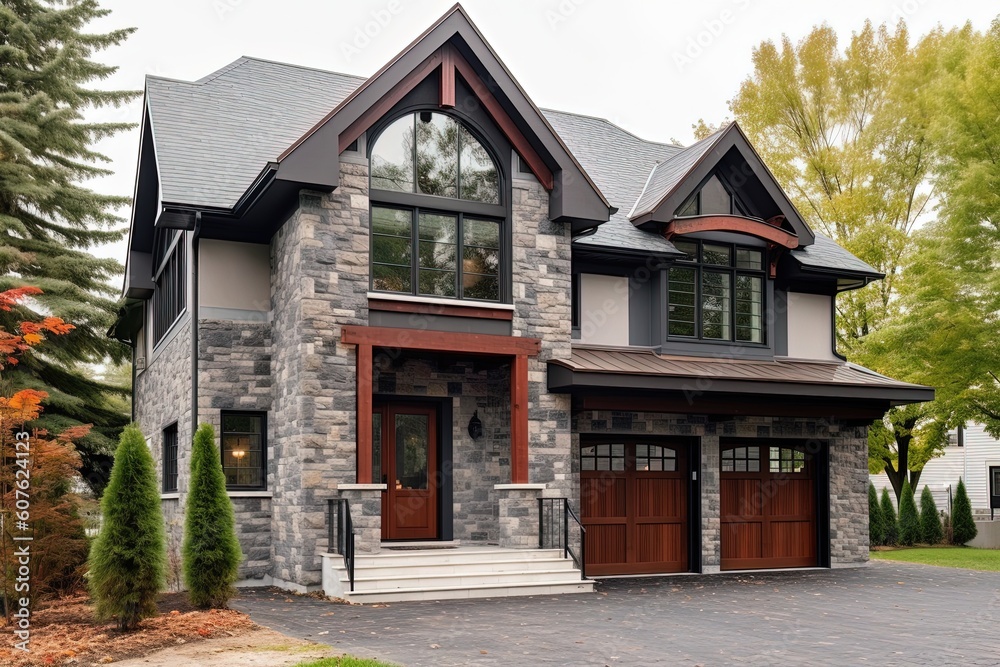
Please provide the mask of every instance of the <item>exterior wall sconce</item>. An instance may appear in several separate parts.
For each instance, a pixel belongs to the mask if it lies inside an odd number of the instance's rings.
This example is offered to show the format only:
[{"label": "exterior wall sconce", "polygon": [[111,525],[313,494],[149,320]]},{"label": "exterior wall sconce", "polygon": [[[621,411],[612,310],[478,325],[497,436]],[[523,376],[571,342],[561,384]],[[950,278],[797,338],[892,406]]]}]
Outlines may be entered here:
[{"label": "exterior wall sconce", "polygon": [[468,432],[473,441],[479,440],[483,435],[483,426],[482,422],[478,417],[478,410],[476,410],[470,420],[468,426]]}]

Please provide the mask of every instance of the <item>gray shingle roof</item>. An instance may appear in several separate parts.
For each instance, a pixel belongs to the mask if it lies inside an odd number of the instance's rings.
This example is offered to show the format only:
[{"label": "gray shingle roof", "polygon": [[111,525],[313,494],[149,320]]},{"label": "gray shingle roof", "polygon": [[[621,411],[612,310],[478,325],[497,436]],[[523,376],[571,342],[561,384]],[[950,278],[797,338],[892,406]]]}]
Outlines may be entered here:
[{"label": "gray shingle roof", "polygon": [[[233,208],[264,168],[364,82],[365,78],[247,57],[243,57],[198,81],[189,82],[149,76],[146,83],[147,104],[153,133],[163,202],[208,207]],[[637,229],[629,220],[629,212],[661,199],[713,144],[719,133],[688,147],[643,140],[604,119],[543,109],[544,115],[612,205],[620,209],[592,235],[575,240],[576,245],[597,248],[604,247],[648,253],[677,254],[675,247],[658,234]],[[844,270],[879,275],[874,269],[818,233],[815,244],[791,252],[803,266]]]},{"label": "gray shingle roof", "polygon": [[658,163],[663,162],[682,151],[682,147],[676,145],[645,141],[606,120],[551,110],[543,110],[544,115],[613,206],[619,209],[608,222],[600,226],[595,234],[578,239],[576,245],[592,247],[611,247],[642,252],[677,254],[677,249],[660,235],[638,229],[629,221],[628,212],[639,195],[649,173]]},{"label": "gray shingle roof", "polygon": [[880,277],[884,275],[836,243],[833,239],[815,231],[815,241],[812,245],[796,248],[789,253],[804,267],[846,271],[868,275],[874,277]]},{"label": "gray shingle roof", "polygon": [[642,192],[629,214],[629,218],[633,219],[637,217],[654,211],[661,201],[675,189],[684,179],[689,172],[714,145],[729,126],[679,151],[669,159],[655,166],[648,178]]},{"label": "gray shingle roof", "polygon": [[263,169],[363,82],[364,78],[244,57],[195,83],[154,77],[147,77],[146,90],[161,183],[161,200],[169,203],[232,208]]}]

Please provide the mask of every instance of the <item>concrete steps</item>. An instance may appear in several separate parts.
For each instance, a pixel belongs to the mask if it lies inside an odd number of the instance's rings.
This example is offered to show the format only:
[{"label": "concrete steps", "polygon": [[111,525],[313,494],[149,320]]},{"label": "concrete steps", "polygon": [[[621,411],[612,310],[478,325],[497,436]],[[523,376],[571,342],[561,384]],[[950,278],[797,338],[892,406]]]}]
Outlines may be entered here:
[{"label": "concrete steps", "polygon": [[592,592],[594,582],[581,580],[579,571],[570,559],[564,558],[562,550],[518,549],[504,549],[493,547],[462,546],[458,548],[409,550],[384,550],[377,554],[358,554],[355,566],[355,587],[351,592],[348,574],[340,554],[323,554],[323,588],[326,595],[361,603],[543,595]]}]

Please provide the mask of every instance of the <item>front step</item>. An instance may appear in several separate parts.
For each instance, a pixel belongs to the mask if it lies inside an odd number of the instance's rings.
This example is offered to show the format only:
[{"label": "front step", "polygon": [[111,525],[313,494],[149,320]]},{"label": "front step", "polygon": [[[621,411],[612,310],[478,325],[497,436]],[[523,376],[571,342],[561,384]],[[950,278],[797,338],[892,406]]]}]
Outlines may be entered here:
[{"label": "front step", "polygon": [[355,564],[355,590],[351,592],[348,575],[341,556],[337,554],[323,554],[323,588],[326,595],[360,603],[518,596],[593,592],[593,581],[580,580],[580,572],[561,550],[511,549],[466,546],[454,549],[383,551],[377,554],[358,555]]}]

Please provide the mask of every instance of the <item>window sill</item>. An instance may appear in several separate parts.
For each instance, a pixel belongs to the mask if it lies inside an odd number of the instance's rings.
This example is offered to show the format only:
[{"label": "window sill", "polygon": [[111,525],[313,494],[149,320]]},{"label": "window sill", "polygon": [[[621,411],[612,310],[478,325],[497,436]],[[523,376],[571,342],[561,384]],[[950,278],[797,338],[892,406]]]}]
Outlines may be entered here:
[{"label": "window sill", "polygon": [[160,498],[162,500],[179,500],[180,494],[177,492],[168,492],[166,493],[161,493]]},{"label": "window sill", "polygon": [[506,320],[511,320],[515,309],[513,305],[489,302],[414,296],[410,295],[375,292],[368,292],[369,306],[370,310],[380,310],[421,314]]},{"label": "window sill", "polygon": [[227,490],[227,495],[231,498],[272,498],[273,494],[271,491],[261,490],[254,491],[252,490]]}]

